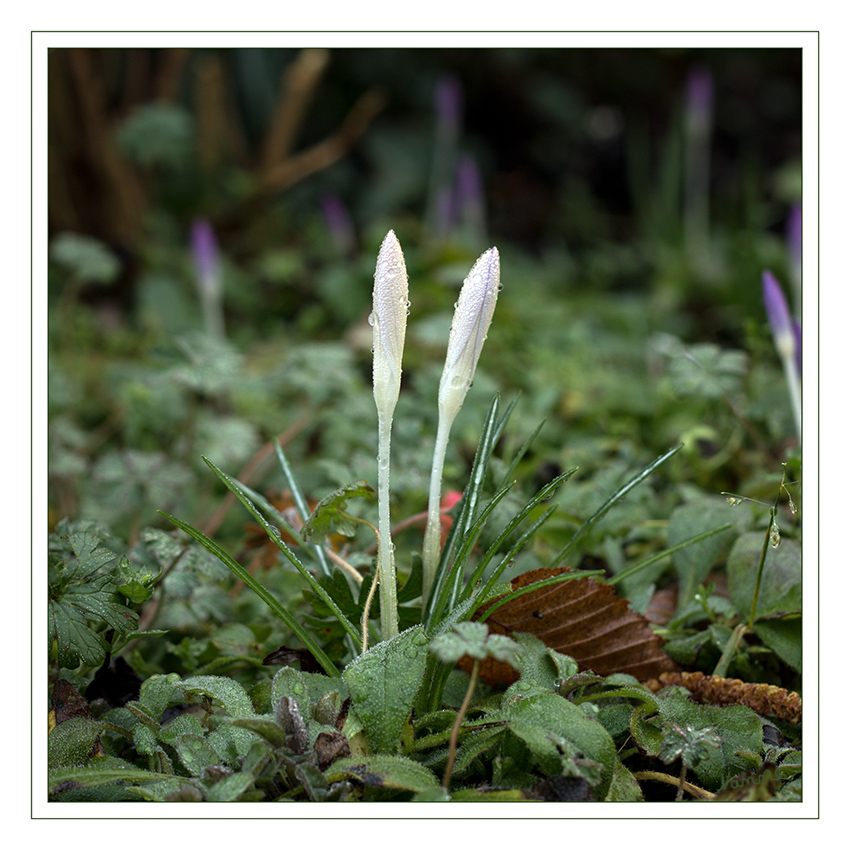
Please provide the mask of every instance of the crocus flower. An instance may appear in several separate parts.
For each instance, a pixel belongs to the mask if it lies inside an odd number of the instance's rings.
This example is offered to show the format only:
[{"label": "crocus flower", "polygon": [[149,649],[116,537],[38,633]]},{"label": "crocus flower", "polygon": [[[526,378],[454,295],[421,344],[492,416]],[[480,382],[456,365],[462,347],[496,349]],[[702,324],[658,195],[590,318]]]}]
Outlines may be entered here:
[{"label": "crocus flower", "polygon": [[320,202],[322,211],[333,242],[341,255],[347,256],[354,252],[355,240],[354,230],[349,213],[340,197],[336,194],[330,193],[323,196]]},{"label": "crocus flower", "polygon": [[782,362],[792,406],[797,426],[798,434],[801,434],[801,398],[800,375],[798,367],[798,339],[785,297],[777,280],[768,270],[763,275],[763,298],[776,349]]},{"label": "crocus flower", "polygon": [[456,170],[455,206],[460,225],[466,232],[470,240],[477,241],[484,237],[486,213],[485,209],[484,194],[480,172],[474,158],[469,155],[459,157]]},{"label": "crocus flower", "polygon": [[408,308],[408,279],[402,250],[394,232],[390,230],[380,247],[374,279],[373,306],[370,321],[373,327],[373,387],[378,415],[378,486],[379,528],[378,574],[380,590],[382,636],[385,641],[398,634],[398,622],[396,580],[391,533],[389,501],[390,443],[392,419],[400,391],[402,354],[405,340]]},{"label": "crocus flower", "polygon": [[373,299],[373,309],[370,319],[373,329],[373,379],[374,393],[379,413],[391,418],[400,390],[402,353],[405,339],[408,309],[408,280],[404,258],[399,242],[393,231],[389,231],[380,248],[374,280]]},{"label": "crocus flower", "polygon": [[220,338],[224,336],[224,323],[222,307],[222,289],[221,266],[217,241],[212,226],[207,219],[196,219],[192,224],[190,241],[192,258],[195,267],[197,288],[203,311],[205,328],[212,335]]},{"label": "crocus flower", "polygon": [[429,183],[427,220],[432,231],[442,238],[448,233],[451,219],[447,219],[447,204],[451,205],[453,201],[451,197],[457,147],[461,126],[463,108],[463,90],[460,82],[455,76],[445,75],[438,80],[435,89],[435,147]]},{"label": "crocus flower", "polygon": [[684,218],[686,245],[693,261],[702,266],[710,265],[710,156],[713,104],[714,97],[712,75],[705,67],[695,67],[688,75],[686,86],[686,109],[685,122],[686,138],[685,159]]},{"label": "crocus flower", "polygon": [[474,265],[463,285],[456,307],[448,343],[447,354],[438,394],[439,416],[434,458],[431,476],[428,513],[423,550],[423,607],[427,604],[429,593],[435,578],[439,557],[440,501],[443,468],[450,429],[471,385],[475,371],[492,319],[500,286],[499,251],[494,247],[483,254]]},{"label": "crocus flower", "polygon": [[686,92],[688,123],[691,128],[704,127],[710,123],[713,109],[714,91],[712,75],[708,69],[703,67],[695,67],[689,73],[686,85]]}]

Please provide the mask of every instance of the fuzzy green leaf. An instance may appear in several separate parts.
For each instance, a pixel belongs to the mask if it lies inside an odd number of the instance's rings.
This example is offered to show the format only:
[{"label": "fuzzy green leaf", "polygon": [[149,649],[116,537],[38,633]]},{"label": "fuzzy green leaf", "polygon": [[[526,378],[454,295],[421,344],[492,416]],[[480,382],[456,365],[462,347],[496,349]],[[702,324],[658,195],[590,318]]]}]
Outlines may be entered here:
[{"label": "fuzzy green leaf", "polygon": [[445,664],[455,664],[465,656],[480,660],[490,657],[505,662],[518,669],[520,664],[519,657],[519,648],[515,641],[505,635],[489,635],[486,624],[466,621],[453,626],[451,630],[443,633],[434,638],[429,645],[429,650]]},{"label": "fuzzy green leaf", "polygon": [[[802,608],[802,547],[797,540],[783,540],[778,548],[768,546],[765,561],[756,614],[757,618],[800,612]],[[727,565],[729,593],[736,608],[741,616],[748,616],[751,608],[759,562],[764,543],[764,532],[752,532],[739,537],[730,553]]]},{"label": "fuzzy green leaf", "polygon": [[342,487],[320,500],[310,517],[304,524],[301,533],[304,539],[317,544],[323,543],[328,535],[337,533],[350,537],[356,533],[357,522],[346,513],[348,500],[352,498],[365,498],[374,499],[376,495],[375,491],[366,481],[358,480]]},{"label": "fuzzy green leaf", "polygon": [[343,678],[348,687],[355,712],[362,722],[373,749],[378,753],[396,754],[400,749],[402,730],[410,715],[416,695],[422,683],[427,661],[427,639],[423,627],[417,626],[402,633],[388,641],[381,642],[356,658],[344,671]]},{"label": "fuzzy green leaf", "polygon": [[330,782],[349,780],[368,786],[423,792],[439,787],[437,778],[428,768],[406,757],[394,755],[373,755],[369,756],[353,756],[338,760],[325,772],[326,779]]},{"label": "fuzzy green leaf", "polygon": [[225,709],[232,718],[251,717],[255,715],[252,702],[244,688],[236,680],[220,676],[207,676],[192,677],[181,682],[180,687],[188,694],[202,694],[216,699]]}]

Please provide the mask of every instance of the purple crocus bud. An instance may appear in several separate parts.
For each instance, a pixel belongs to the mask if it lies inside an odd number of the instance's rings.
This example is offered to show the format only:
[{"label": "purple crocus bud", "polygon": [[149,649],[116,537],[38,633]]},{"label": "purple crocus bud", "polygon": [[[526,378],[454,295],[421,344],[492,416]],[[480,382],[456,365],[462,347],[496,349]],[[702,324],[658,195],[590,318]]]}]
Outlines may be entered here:
[{"label": "purple crocus bud", "polygon": [[456,203],[459,218],[464,225],[468,226],[476,238],[483,238],[485,226],[485,210],[484,195],[481,177],[476,161],[471,155],[459,157],[456,170]]},{"label": "purple crocus bud", "polygon": [[334,193],[330,193],[323,196],[320,202],[322,211],[333,241],[338,251],[343,255],[347,256],[354,252],[355,244],[354,229],[347,209],[339,196]]},{"label": "purple crocus bud", "polygon": [[221,265],[217,241],[212,226],[207,219],[197,219],[192,223],[190,240],[192,257],[196,272],[196,285],[203,312],[205,328],[213,337],[224,338],[224,318],[222,308],[222,288]]},{"label": "purple crocus bud", "polygon": [[689,125],[693,128],[702,128],[709,123],[712,115],[714,94],[713,89],[713,79],[710,71],[703,67],[694,67],[687,77],[686,90],[687,108]]},{"label": "purple crocus bud", "polygon": [[438,124],[441,131],[452,135],[456,134],[460,126],[463,103],[463,93],[461,84],[455,76],[445,75],[438,80],[435,93],[435,104]]},{"label": "purple crocus bud", "polygon": [[798,286],[801,284],[802,276],[802,212],[800,204],[794,204],[790,210],[786,228],[786,241],[788,250],[789,268],[790,273]]},{"label": "purple crocus bud", "polygon": [[798,435],[801,435],[801,420],[802,412],[800,379],[801,375],[801,335],[795,330],[784,294],[775,277],[769,271],[763,271],[763,297],[776,348],[782,362],[791,403],[797,427]]},{"label": "purple crocus bud", "polygon": [[196,270],[201,281],[206,282],[217,278],[219,270],[219,255],[217,241],[212,227],[208,219],[197,219],[192,222],[191,233],[191,251]]}]

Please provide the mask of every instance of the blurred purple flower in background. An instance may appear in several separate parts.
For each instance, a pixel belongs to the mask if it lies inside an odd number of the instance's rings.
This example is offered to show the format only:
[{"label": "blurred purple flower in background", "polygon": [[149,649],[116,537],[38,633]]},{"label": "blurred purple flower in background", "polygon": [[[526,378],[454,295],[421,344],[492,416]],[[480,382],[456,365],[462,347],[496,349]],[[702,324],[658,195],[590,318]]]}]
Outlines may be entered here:
[{"label": "blurred purple flower in background", "polygon": [[486,209],[483,186],[480,172],[474,157],[470,155],[465,155],[460,157],[457,163],[455,183],[455,214],[460,227],[471,243],[480,243],[486,239]]},{"label": "blurred purple flower in background", "polygon": [[352,256],[356,249],[356,241],[354,229],[348,210],[339,196],[334,193],[327,193],[321,198],[320,205],[333,242],[338,251],[344,256]]},{"label": "blurred purple flower in background", "polygon": [[710,123],[712,119],[714,99],[714,87],[712,74],[707,68],[698,66],[693,68],[689,73],[686,84],[687,114],[688,123],[690,127],[704,127]]},{"label": "blurred purple flower in background", "polygon": [[207,281],[213,280],[218,276],[219,262],[219,254],[217,241],[210,222],[205,219],[197,219],[192,222],[191,235],[191,247],[193,260],[200,280]]},{"label": "blurred purple flower in background", "polygon": [[191,254],[196,274],[196,286],[201,303],[205,329],[211,335],[221,339],[225,336],[222,300],[222,287],[221,264],[218,244],[212,227],[208,219],[197,219],[192,222],[190,241]]},{"label": "blurred purple flower in background", "polygon": [[801,352],[801,336],[795,328],[785,296],[779,283],[771,272],[764,270],[762,278],[763,299],[775,346],[783,365],[790,398],[797,426],[799,436],[801,433],[801,358],[797,352]]},{"label": "blurred purple flower in background", "polygon": [[438,79],[435,91],[435,106],[438,125],[437,131],[439,135],[457,138],[460,131],[463,107],[463,89],[458,79],[452,75],[444,75]]},{"label": "blurred purple flower in background", "polygon": [[706,68],[697,66],[690,71],[685,86],[685,159],[684,220],[686,247],[693,262],[703,271],[710,271],[712,260],[710,252],[710,171],[711,137],[713,120],[714,86],[711,72]]},{"label": "blurred purple flower in background", "polygon": [[433,233],[444,239],[453,225],[453,187],[456,164],[458,141],[461,129],[463,106],[463,91],[460,81],[452,75],[444,75],[437,79],[434,96],[435,114],[435,145],[430,177],[426,219]]}]

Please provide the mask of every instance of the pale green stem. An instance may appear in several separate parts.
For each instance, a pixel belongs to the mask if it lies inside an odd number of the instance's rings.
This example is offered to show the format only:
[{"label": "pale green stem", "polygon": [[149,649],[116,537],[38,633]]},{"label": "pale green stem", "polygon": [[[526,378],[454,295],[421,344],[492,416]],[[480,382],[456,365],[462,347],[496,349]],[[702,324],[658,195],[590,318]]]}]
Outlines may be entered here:
[{"label": "pale green stem", "polygon": [[389,485],[390,465],[390,443],[392,416],[385,416],[379,409],[378,422],[378,505],[379,517],[378,576],[380,591],[382,640],[388,640],[398,634],[398,620],[396,578],[390,520],[390,489]]},{"label": "pale green stem", "polygon": [[426,608],[429,596],[435,580],[440,557],[440,517],[441,513],[440,509],[443,471],[449,436],[454,417],[440,414],[431,473],[428,512],[423,548],[423,585],[422,604],[423,612]]},{"label": "pale green stem", "polygon": [[797,429],[798,437],[801,437],[801,415],[802,411],[801,390],[800,378],[797,369],[796,359],[794,353],[787,354],[783,352],[782,357],[783,366],[796,425]]}]

